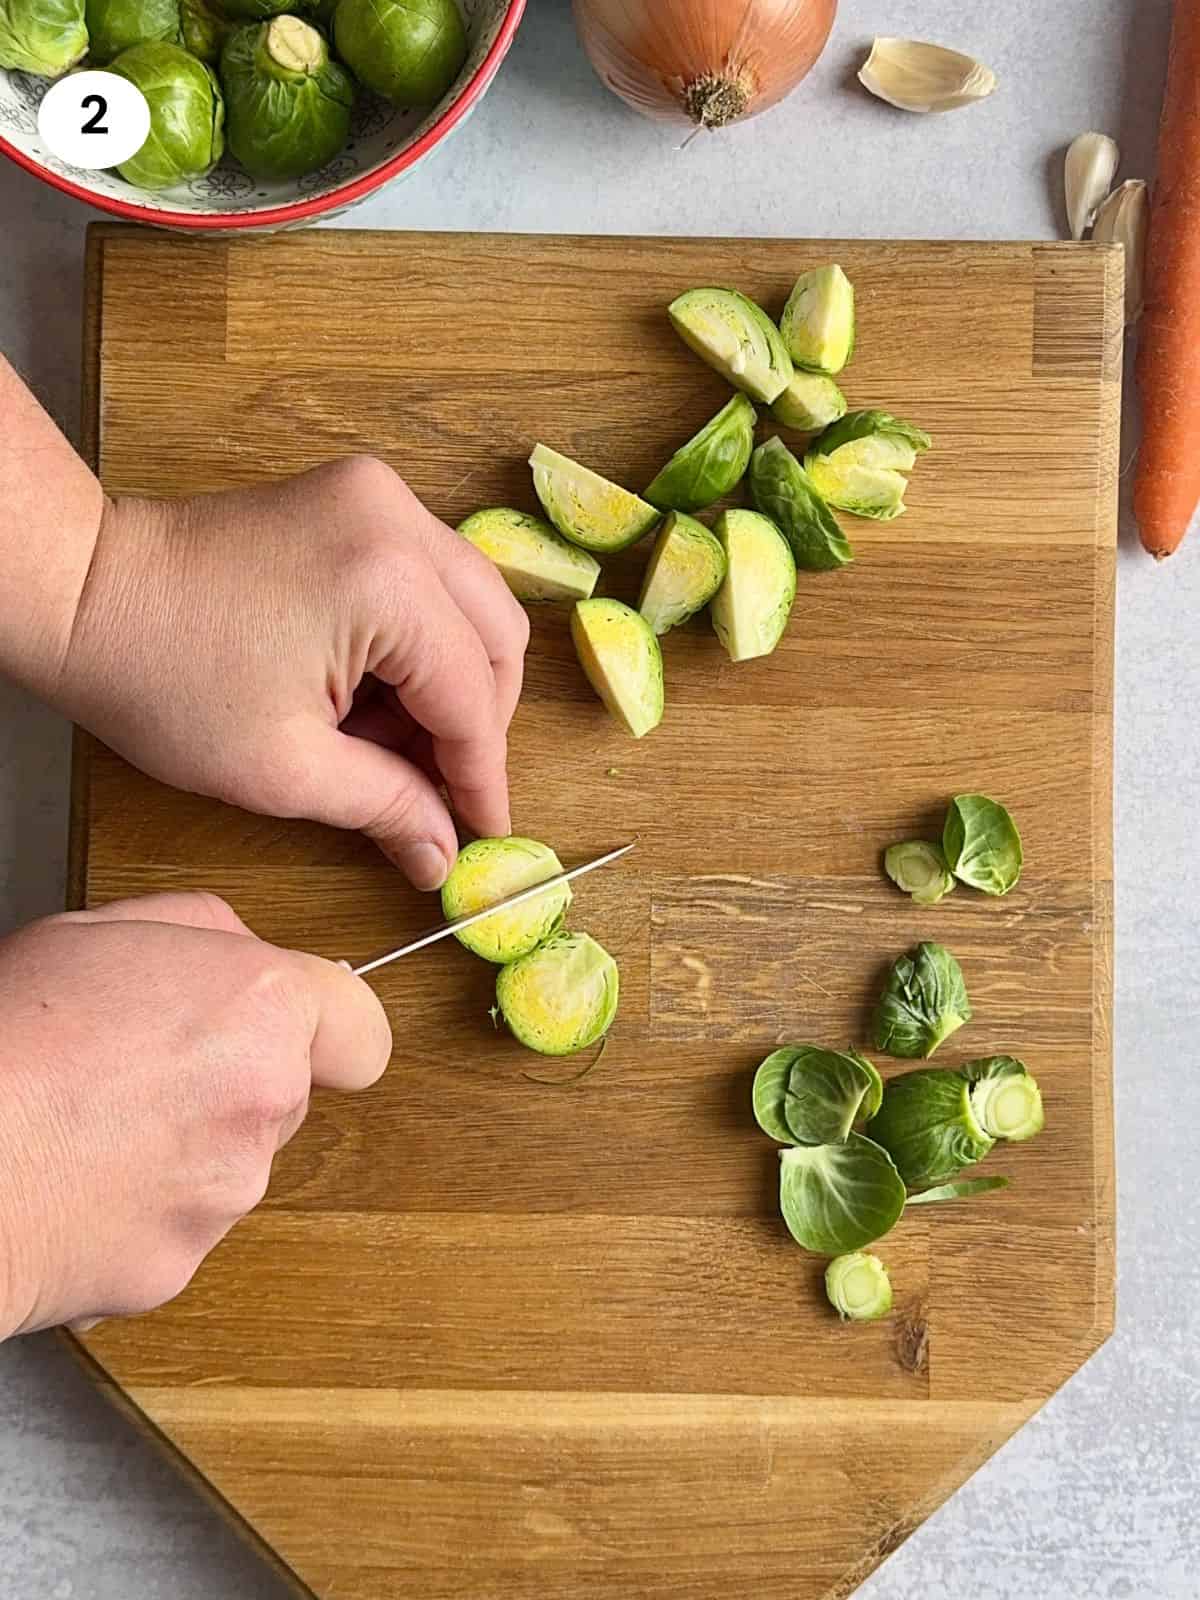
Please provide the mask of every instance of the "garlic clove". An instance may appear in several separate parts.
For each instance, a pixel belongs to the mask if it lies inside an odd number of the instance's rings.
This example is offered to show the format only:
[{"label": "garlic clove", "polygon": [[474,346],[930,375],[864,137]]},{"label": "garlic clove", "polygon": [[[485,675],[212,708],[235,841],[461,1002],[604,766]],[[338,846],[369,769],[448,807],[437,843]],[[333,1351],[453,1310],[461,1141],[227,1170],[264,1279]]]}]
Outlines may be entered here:
[{"label": "garlic clove", "polygon": [[861,82],[872,93],[897,108],[919,113],[942,112],[973,103],[990,95],[996,86],[996,76],[983,64],[954,50],[926,42],[889,37],[877,37],[858,75]]},{"label": "garlic clove", "polygon": [[1067,213],[1072,239],[1081,240],[1093,216],[1108,194],[1119,163],[1119,149],[1114,140],[1105,134],[1089,131],[1079,135],[1068,148],[1065,160],[1065,185]]},{"label": "garlic clove", "polygon": [[1149,200],[1146,182],[1140,180],[1127,180],[1111,193],[1096,212],[1092,235],[1094,243],[1118,243],[1124,245],[1125,261],[1125,319],[1128,327],[1141,316],[1144,296],[1144,256],[1149,217]]}]

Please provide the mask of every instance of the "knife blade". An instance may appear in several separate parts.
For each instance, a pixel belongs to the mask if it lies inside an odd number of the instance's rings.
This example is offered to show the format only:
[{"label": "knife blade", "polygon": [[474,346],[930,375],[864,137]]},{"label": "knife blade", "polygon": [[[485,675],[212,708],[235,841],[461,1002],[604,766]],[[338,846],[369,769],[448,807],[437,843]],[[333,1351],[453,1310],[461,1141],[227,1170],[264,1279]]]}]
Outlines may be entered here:
[{"label": "knife blade", "polygon": [[483,909],[449,921],[429,930],[403,946],[351,969],[357,976],[362,976],[451,935],[497,913],[510,909],[556,886],[568,882],[615,861],[633,849],[637,843],[636,839],[601,856],[522,889]]}]

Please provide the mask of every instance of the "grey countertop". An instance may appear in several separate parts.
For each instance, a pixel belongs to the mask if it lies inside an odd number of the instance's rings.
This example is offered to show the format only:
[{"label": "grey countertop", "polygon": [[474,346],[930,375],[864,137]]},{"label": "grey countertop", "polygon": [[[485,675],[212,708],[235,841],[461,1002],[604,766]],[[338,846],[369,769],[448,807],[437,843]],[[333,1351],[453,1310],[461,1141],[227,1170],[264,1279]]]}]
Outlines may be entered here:
[{"label": "grey countertop", "polygon": [[[1169,0],[1019,0],[992,8],[939,0],[846,0],[828,53],[798,94],[760,119],[679,150],[675,134],[636,118],[600,89],[576,43],[567,0],[532,0],[518,40],[491,93],[460,134],[413,176],[353,211],[342,225],[405,228],[804,236],[1055,237],[1061,228],[1055,186],[1062,146],[1087,126],[1113,131],[1126,153],[1123,176],[1149,176],[1169,24]],[[1065,1389],[860,1590],[870,1600],[962,1593],[979,1600],[1194,1600],[1200,1591],[1198,1416],[1200,1412],[1200,1200],[1191,1171],[1200,1112],[1200,987],[1200,855],[1195,838],[1200,787],[1200,535],[1163,569],[1141,554],[1126,517],[1119,562],[1117,694],[1117,939],[1116,1048],[1120,1298],[1117,1335]],[[51,1340],[31,1339],[0,1348],[0,1600],[279,1600],[280,1585],[88,1386]],[[76,428],[84,208],[0,162],[0,343],[71,432]],[[0,931],[61,904],[68,762],[68,731],[56,718],[0,684]],[[944,118],[906,118],[871,101],[849,81],[863,45],[876,31],[934,39],[975,53],[1000,75],[993,100]],[[1128,417],[1123,464],[1137,443]],[[1012,493],[1037,495],[1037,485],[1013,482]]]}]

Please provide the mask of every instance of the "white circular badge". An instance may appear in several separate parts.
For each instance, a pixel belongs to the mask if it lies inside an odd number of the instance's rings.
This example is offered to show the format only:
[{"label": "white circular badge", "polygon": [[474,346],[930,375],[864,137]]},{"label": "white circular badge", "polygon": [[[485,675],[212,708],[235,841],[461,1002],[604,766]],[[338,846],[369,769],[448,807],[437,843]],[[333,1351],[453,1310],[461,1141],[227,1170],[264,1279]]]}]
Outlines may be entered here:
[{"label": "white circular badge", "polygon": [[71,166],[91,170],[116,167],[140,151],[150,131],[150,110],[144,95],[132,82],[117,74],[96,69],[74,73],[54,83],[42,99],[38,114],[38,131],[51,154]]}]

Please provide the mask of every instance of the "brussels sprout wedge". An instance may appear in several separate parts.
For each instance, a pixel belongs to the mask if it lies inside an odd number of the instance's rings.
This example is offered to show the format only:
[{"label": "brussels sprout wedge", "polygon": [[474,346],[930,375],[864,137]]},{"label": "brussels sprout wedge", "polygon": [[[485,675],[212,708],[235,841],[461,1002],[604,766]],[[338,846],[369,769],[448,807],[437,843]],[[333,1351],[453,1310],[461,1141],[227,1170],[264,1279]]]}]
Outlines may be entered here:
[{"label": "brussels sprout wedge", "polygon": [[783,392],[793,375],[793,366],[779,331],[757,304],[737,291],[715,287],[697,287],[678,296],[667,309],[674,328],[688,346],[735,387],[761,402],[770,404]]},{"label": "brussels sprout wedge", "polygon": [[948,869],[944,854],[940,846],[919,840],[898,843],[887,848],[884,857],[885,871],[898,888],[909,895],[917,904],[935,904],[955,888],[955,879]]},{"label": "brussels sprout wedge", "polygon": [[664,634],[696,613],[714,597],[726,575],[726,556],[720,542],[708,528],[685,513],[671,511],[663,521],[643,581],[638,610],[657,635]]},{"label": "brussels sprout wedge", "polygon": [[515,597],[525,602],[586,598],[592,595],[601,567],[590,554],[564,539],[555,529],[541,519],[511,508],[482,509],[466,518],[457,530],[494,563]]},{"label": "brussels sprout wedge", "polygon": [[540,443],[529,457],[536,493],[551,522],[565,538],[587,550],[603,554],[621,550],[640,540],[661,518],[658,509],[636,495]]},{"label": "brussels sprout wedge", "polygon": [[181,42],[181,17],[179,0],[87,0],[86,11],[89,60],[97,66],[106,64],[127,48],[149,41]]},{"label": "brussels sprout wedge", "polygon": [[89,43],[84,0],[0,0],[0,69],[11,69],[46,78],[57,78],[75,66],[88,51]]},{"label": "brussels sprout wedge", "polygon": [[832,378],[820,373],[796,371],[791,381],[770,407],[772,416],[783,427],[802,432],[812,432],[823,429],[846,414],[847,403],[842,392]]},{"label": "brussels sprout wedge", "polygon": [[551,1057],[572,1054],[598,1041],[610,1027],[618,1008],[619,986],[617,963],[591,936],[559,930],[529,954],[501,969],[496,984],[497,1009],[516,1038],[528,1048]]},{"label": "brussels sprout wedge", "polygon": [[179,46],[168,42],[147,42],[123,51],[109,69],[131,81],[142,93],[150,108],[150,133],[138,152],[117,168],[124,179],[148,190],[166,189],[207,173],[224,152],[224,101],[213,70]]},{"label": "brussels sprout wedge", "polygon": [[[442,909],[448,920],[467,916],[560,872],[563,866],[553,850],[531,838],[517,836],[477,839],[463,848],[441,891]],[[454,935],[464,947],[492,963],[507,964],[529,953],[558,927],[573,897],[569,883],[561,883],[541,894],[471,925]]]},{"label": "brussels sprout wedge", "polygon": [[756,413],[744,395],[737,395],[690,440],[675,453],[645,491],[644,498],[660,509],[690,512],[705,508],[729,493],[744,475],[752,452]]},{"label": "brussels sprout wedge", "polygon": [[850,281],[840,266],[832,264],[804,274],[798,279],[787,302],[780,325],[783,340],[794,363],[800,368],[831,376],[842,371],[853,352],[855,337],[854,291]]},{"label": "brussels sprout wedge", "polygon": [[332,59],[322,32],[294,15],[279,15],[266,22],[237,29],[227,40],[221,53],[220,74],[225,93],[228,143],[232,154],[257,179],[278,181],[293,179],[318,169],[342,149],[348,139],[355,92],[353,81],[345,69]]},{"label": "brussels sprout wedge", "polygon": [[878,1257],[864,1252],[854,1252],[836,1257],[826,1268],[825,1283],[827,1297],[843,1321],[871,1321],[881,1319],[891,1311],[893,1302],[892,1288],[886,1267]]},{"label": "brussels sprout wedge", "polygon": [[653,628],[640,614],[614,599],[587,599],[577,603],[572,614],[571,631],[577,654],[588,680],[615,720],[634,738],[641,738],[660,724],[664,708],[664,688],[661,650]]},{"label": "brussels sprout wedge", "polygon": [[990,895],[1001,896],[1009,892],[1019,880],[1023,859],[1021,839],[1012,817],[1004,806],[984,795],[969,794],[955,797],[949,807],[943,831],[943,848],[949,870],[963,882]]},{"label": "brussels sprout wedge", "polygon": [[456,0],[339,0],[333,12],[333,33],[336,51],[362,84],[397,104],[407,107],[430,107],[443,98],[461,72],[468,55],[468,38]]},{"label": "brussels sprout wedge", "polygon": [[853,551],[833,514],[796,458],[778,438],[771,438],[755,450],[750,465],[750,495],[755,508],[773,521],[786,538],[797,566],[807,570],[833,570],[853,561]]},{"label": "brussels sprout wedge", "polygon": [[873,1140],[852,1132],[842,1144],[796,1146],[781,1150],[780,1210],[786,1225],[799,1244],[816,1253],[835,1256],[862,1248],[889,1232],[904,1211],[906,1188],[890,1156]]},{"label": "brussels sprout wedge", "polygon": [[904,1058],[932,1056],[938,1045],[969,1020],[972,1014],[960,965],[943,945],[922,941],[913,956],[902,956],[893,964],[874,1013],[874,1043],[888,1054]]},{"label": "brussels sprout wedge", "polygon": [[868,410],[850,413],[828,427],[810,446],[803,463],[818,491],[829,504],[851,513],[877,520],[890,520],[904,513],[905,474],[914,467],[918,454],[932,447],[929,434],[884,412]]},{"label": "brussels sprout wedge", "polygon": [[733,662],[769,655],[776,648],[787,625],[796,590],[796,564],[786,539],[770,519],[754,511],[733,510],[723,513],[714,528],[727,559],[727,574],[711,605],[713,627]]}]

